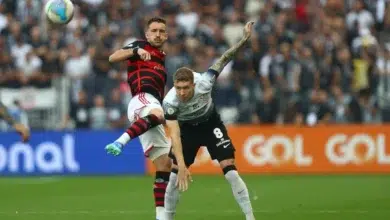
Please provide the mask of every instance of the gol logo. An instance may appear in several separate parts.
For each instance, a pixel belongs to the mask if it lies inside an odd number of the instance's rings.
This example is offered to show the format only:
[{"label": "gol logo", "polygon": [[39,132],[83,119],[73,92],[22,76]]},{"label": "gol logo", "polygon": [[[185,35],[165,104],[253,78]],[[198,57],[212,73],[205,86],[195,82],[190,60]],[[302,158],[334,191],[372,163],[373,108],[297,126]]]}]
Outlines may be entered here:
[{"label": "gol logo", "polygon": [[352,136],[348,136],[344,134],[335,134],[329,138],[326,144],[325,149],[325,154],[329,161],[337,165],[356,164],[374,163],[375,161],[379,164],[390,164],[390,155],[386,155],[385,135],[379,134],[375,137],[365,134],[356,134]]},{"label": "gol logo", "polygon": [[313,160],[312,156],[308,155],[304,155],[303,139],[299,134],[292,139],[283,135],[273,135],[267,138],[262,135],[256,135],[248,137],[244,144],[244,155],[248,162],[252,165],[261,166],[269,164],[272,165],[280,165],[288,163],[293,163],[300,166],[309,166],[312,164]]}]

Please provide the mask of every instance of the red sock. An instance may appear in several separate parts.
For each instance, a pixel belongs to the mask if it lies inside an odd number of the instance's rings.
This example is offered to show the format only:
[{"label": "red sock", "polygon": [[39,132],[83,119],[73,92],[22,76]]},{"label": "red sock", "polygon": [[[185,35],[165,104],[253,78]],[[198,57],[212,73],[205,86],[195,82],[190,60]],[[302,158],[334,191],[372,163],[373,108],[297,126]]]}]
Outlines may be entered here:
[{"label": "red sock", "polygon": [[141,135],[150,129],[158,125],[162,124],[161,120],[155,115],[151,114],[144,117],[140,118],[133,123],[126,131],[127,134],[129,134],[130,138],[133,139]]},{"label": "red sock", "polygon": [[169,180],[170,172],[166,172],[158,171],[156,172],[156,176],[154,184],[154,192],[155,206],[158,207],[164,207],[165,194],[166,188],[168,184]]}]

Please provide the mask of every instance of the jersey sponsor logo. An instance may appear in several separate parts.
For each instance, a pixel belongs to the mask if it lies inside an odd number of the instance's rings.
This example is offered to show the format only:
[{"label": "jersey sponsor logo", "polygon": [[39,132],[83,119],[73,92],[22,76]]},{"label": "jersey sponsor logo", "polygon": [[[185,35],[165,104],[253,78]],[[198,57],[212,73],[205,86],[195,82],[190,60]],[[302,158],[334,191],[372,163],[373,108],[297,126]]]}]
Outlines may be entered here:
[{"label": "jersey sponsor logo", "polygon": [[362,133],[353,135],[348,135],[340,133],[334,135],[329,138],[325,146],[325,154],[329,161],[334,164],[339,165],[354,164],[358,165],[371,163],[386,164],[390,164],[390,155],[386,155],[386,150],[385,135],[380,133],[374,136]]},{"label": "jersey sponsor logo", "polygon": [[198,103],[194,104],[189,104],[188,106],[184,107],[182,107],[183,111],[181,111],[183,114],[183,118],[187,119],[185,120],[190,120],[195,119],[207,113],[209,109],[207,103]]},{"label": "jersey sponsor logo", "polygon": [[159,64],[157,64],[152,68],[155,70],[160,70],[165,71],[165,67]]},{"label": "jersey sponsor logo", "polygon": [[199,111],[193,112],[184,116],[186,119],[189,118],[191,118],[187,120],[191,120],[196,119],[205,113],[205,111],[201,110],[197,110]]},{"label": "jersey sponsor logo", "polygon": [[222,146],[224,147],[222,148],[226,148],[231,145],[230,144],[230,143]]},{"label": "jersey sponsor logo", "polygon": [[230,141],[231,143],[230,139],[226,139],[226,140],[222,138],[221,141],[216,144],[217,147],[221,147],[219,146],[224,145],[223,147],[226,148],[225,145],[227,143],[228,143],[226,146],[230,145]]},{"label": "jersey sponsor logo", "polygon": [[209,95],[207,94],[202,94],[204,95],[199,95],[193,98],[192,101],[187,104],[183,105],[183,109],[188,110],[186,111],[191,111],[198,110],[198,108],[202,108],[207,107],[207,104],[209,100]]},{"label": "jersey sponsor logo", "polygon": [[[153,51],[150,51],[150,53],[151,55],[156,57],[160,57],[160,56],[157,52]],[[163,54],[163,53],[162,52],[162,54]]]}]

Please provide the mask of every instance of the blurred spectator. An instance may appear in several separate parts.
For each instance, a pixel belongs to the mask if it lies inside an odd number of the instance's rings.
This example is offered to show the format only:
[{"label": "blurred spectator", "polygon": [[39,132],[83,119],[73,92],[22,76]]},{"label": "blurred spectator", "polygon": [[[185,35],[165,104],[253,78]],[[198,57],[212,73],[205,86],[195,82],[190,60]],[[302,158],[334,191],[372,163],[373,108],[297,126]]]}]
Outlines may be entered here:
[{"label": "blurred spectator", "polygon": [[72,89],[71,91],[73,95],[72,100],[77,101],[77,95],[82,88],[83,83],[83,79],[87,78],[91,73],[92,67],[91,58],[91,54],[87,53],[83,54],[82,53],[83,48],[81,48],[75,44],[69,44],[68,48],[69,54],[69,58],[65,61],[64,66],[64,74],[71,79]]},{"label": "blurred spectator", "polygon": [[[14,59],[16,64],[22,64],[24,61],[28,53],[32,50],[32,46],[24,41],[21,34],[20,34],[15,37],[15,43],[12,47],[11,45],[11,53]],[[18,65],[19,68],[21,68],[21,65]]]},{"label": "blurred spectator", "polygon": [[228,23],[224,26],[223,30],[224,36],[228,44],[231,46],[238,42],[242,37],[242,32],[244,25],[240,20],[239,15],[240,14],[236,11],[235,11],[230,15]]},{"label": "blurred spectator", "polygon": [[83,30],[85,30],[88,26],[89,25],[89,21],[87,17],[80,11],[80,7],[76,6],[75,6],[74,10],[74,14],[73,18],[67,25],[67,29],[72,32],[73,32],[80,29]]},{"label": "blurred spectator", "polygon": [[190,36],[194,35],[195,31],[199,21],[199,16],[192,8],[191,4],[187,3],[188,4],[182,4],[181,11],[177,14],[176,19],[177,24],[181,26],[185,31],[186,35]]},{"label": "blurred spectator", "polygon": [[89,101],[87,95],[88,94],[84,91],[79,91],[78,98],[77,102],[71,105],[70,111],[68,115],[67,114],[63,123],[62,128],[71,128],[84,129],[89,128],[90,124],[90,118],[91,118],[89,109],[90,109]]},{"label": "blurred spectator", "polygon": [[8,21],[5,11],[5,4],[1,2],[0,3],[0,33],[5,29],[6,29],[8,25]]},{"label": "blurred spectator", "polygon": [[390,122],[390,44],[386,44],[384,49],[379,56],[376,64],[379,72],[378,98],[379,106],[382,110],[382,120],[385,122]]},{"label": "blurred spectator", "polygon": [[319,86],[319,74],[318,67],[315,62],[313,58],[313,54],[312,49],[308,47],[304,47],[301,52],[300,56],[299,57],[301,65],[301,69],[299,75],[299,88],[298,90],[300,95],[305,99],[309,97],[309,95],[308,95],[314,88]]},{"label": "blurred spectator", "polygon": [[276,85],[279,81],[281,72],[280,73],[280,69],[278,69],[279,65],[278,64],[282,61],[282,57],[278,52],[277,47],[272,45],[269,49],[267,54],[265,54],[262,58],[260,62],[259,71],[260,71],[259,75],[260,75],[263,82],[263,86],[266,88],[270,86]]},{"label": "blurred spectator", "polygon": [[353,80],[353,68],[351,60],[351,54],[348,49],[347,47],[343,47],[339,48],[336,54],[336,63],[335,67],[338,69],[335,69],[335,86],[339,86],[342,91],[343,92],[350,93]]},{"label": "blurred spectator", "polygon": [[281,72],[283,77],[280,78],[282,90],[284,94],[288,99],[292,97],[292,95],[298,91],[299,85],[298,79],[301,68],[301,67],[298,61],[294,58],[292,53],[291,46],[289,43],[282,43],[280,48],[281,54],[283,57],[280,63]]},{"label": "blurred spectator", "polygon": [[165,65],[168,73],[171,73],[167,77],[167,84],[170,89],[173,85],[173,75],[170,75],[172,74],[179,68],[185,66],[189,66],[190,62],[187,57],[183,55],[182,50],[182,45],[177,42],[177,44],[169,44],[166,51],[167,55],[165,61]]},{"label": "blurred spectator", "polygon": [[31,0],[18,0],[17,3],[17,9],[16,14],[18,21],[28,25],[31,25],[37,21],[40,17],[42,9],[41,1]]},{"label": "blurred spectator", "polygon": [[378,110],[378,104],[375,98],[371,95],[371,91],[368,89],[361,89],[358,94],[354,97],[352,99],[348,107],[348,116],[350,117],[350,121],[354,123],[374,123],[379,121],[380,120],[380,116]]},{"label": "blurred spectator", "polygon": [[108,110],[106,107],[105,100],[103,96],[101,95],[95,95],[93,101],[93,105],[90,109],[89,111],[90,119],[90,128],[95,129],[105,129],[109,128],[108,119]]},{"label": "blurred spectator", "polygon": [[127,105],[124,105],[121,100],[121,95],[120,90],[116,88],[117,89],[113,89],[111,95],[111,99],[109,100],[108,109],[108,120],[110,124],[110,128],[115,129],[119,129],[124,128],[127,124]]},{"label": "blurred spectator", "polygon": [[347,123],[348,115],[348,104],[350,101],[350,97],[343,92],[340,87],[334,87],[334,88],[332,92],[332,97],[330,97],[330,105],[333,112],[333,121],[336,123]]},{"label": "blurred spectator", "polygon": [[365,29],[370,29],[374,24],[374,18],[371,12],[366,9],[365,4],[363,0],[355,0],[353,6],[352,10],[347,14],[346,19],[347,27],[349,30],[356,29],[359,31]]},{"label": "blurred spectator", "polygon": [[41,73],[42,62],[40,58],[34,54],[35,53],[31,50],[22,58],[18,59],[16,65],[21,72],[22,72],[22,76],[21,80],[24,85],[35,85],[39,84]]},{"label": "blurred spectator", "polygon": [[327,103],[328,96],[325,90],[320,90],[318,91],[313,91],[309,98],[310,99],[303,99],[298,102],[298,106],[297,113],[295,121],[298,125],[305,124],[311,126],[318,124],[329,124],[332,116],[332,112],[330,107]]},{"label": "blurred spectator", "polygon": [[279,102],[274,92],[271,88],[267,89],[266,89],[263,95],[263,100],[256,104],[256,106],[255,111],[252,117],[252,123],[259,124],[275,124],[280,116],[280,113]]}]

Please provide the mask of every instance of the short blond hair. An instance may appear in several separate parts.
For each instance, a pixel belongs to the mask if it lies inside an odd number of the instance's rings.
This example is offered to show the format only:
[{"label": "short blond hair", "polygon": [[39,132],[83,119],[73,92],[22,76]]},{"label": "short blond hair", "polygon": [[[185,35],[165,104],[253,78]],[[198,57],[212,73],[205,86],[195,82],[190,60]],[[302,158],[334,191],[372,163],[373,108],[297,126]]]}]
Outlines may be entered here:
[{"label": "short blond hair", "polygon": [[186,67],[182,67],[177,70],[174,75],[173,78],[174,81],[179,81],[192,82],[190,83],[194,82],[194,77],[193,70],[190,69]]}]

